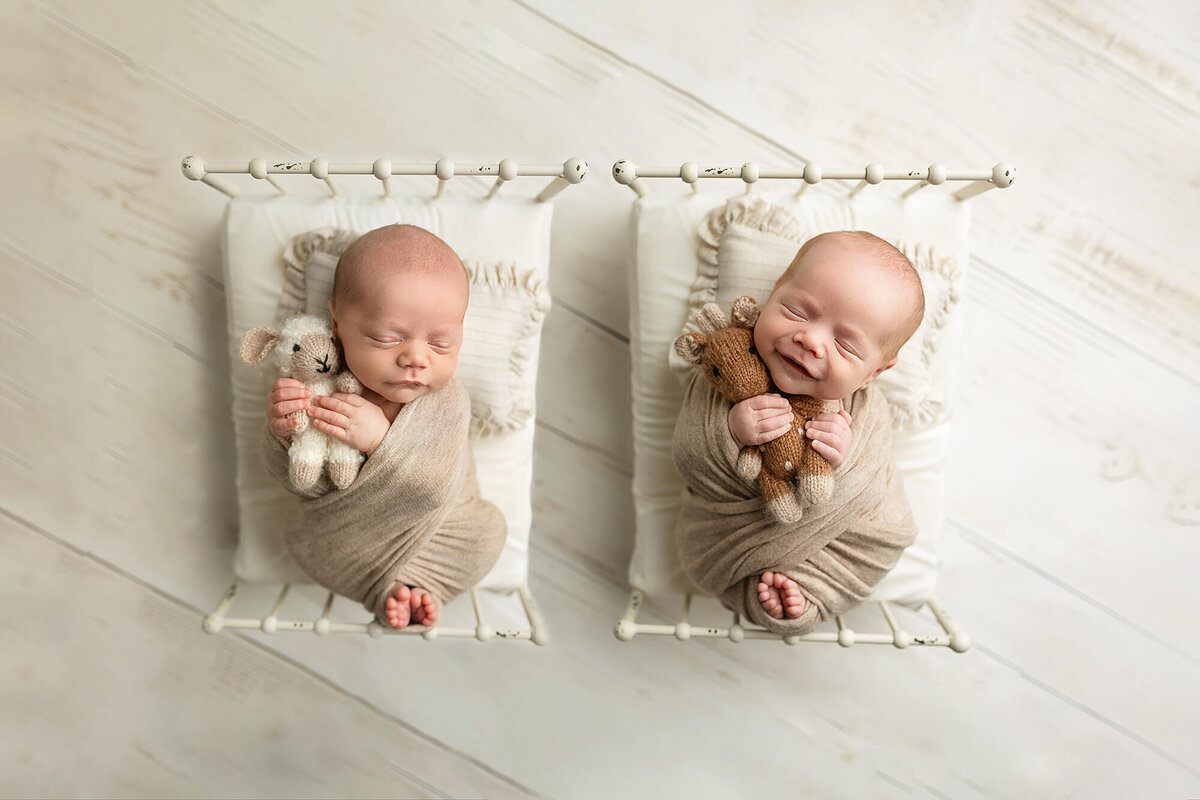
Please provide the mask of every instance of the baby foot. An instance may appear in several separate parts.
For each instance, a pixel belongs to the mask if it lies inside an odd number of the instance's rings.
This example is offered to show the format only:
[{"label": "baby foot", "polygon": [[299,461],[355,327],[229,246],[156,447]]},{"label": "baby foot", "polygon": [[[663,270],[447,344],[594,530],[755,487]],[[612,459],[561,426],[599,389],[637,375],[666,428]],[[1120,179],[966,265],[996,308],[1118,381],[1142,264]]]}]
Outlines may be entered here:
[{"label": "baby foot", "polygon": [[399,585],[393,591],[391,595],[387,598],[385,611],[387,623],[393,628],[402,629],[409,625],[412,614],[411,598],[413,593],[411,589],[404,585]]},{"label": "baby foot", "polygon": [[435,599],[427,590],[417,587],[412,587],[409,603],[411,612],[411,617],[414,623],[419,625],[430,626],[436,622],[440,613]]},{"label": "baby foot", "polygon": [[758,586],[759,601],[769,616],[776,619],[795,619],[802,615],[806,606],[806,601],[796,582],[780,572],[764,571]]}]

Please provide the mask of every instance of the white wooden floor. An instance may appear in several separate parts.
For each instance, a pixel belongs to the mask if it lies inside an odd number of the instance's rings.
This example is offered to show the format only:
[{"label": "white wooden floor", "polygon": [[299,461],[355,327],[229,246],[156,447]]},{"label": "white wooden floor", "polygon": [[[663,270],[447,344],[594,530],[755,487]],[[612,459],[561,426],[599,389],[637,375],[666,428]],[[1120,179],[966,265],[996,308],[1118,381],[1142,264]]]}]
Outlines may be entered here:
[{"label": "white wooden floor", "polygon": [[[763,790],[815,797],[1196,797],[1200,792],[1200,272],[1196,221],[1200,206],[1200,6],[1184,2],[1029,0],[1007,3],[754,3],[515,0],[381,3],[4,0],[0,4],[0,315],[0,500],[0,796],[750,797]],[[866,164],[1018,165],[1017,186],[976,199],[943,598],[976,641],[969,653],[614,639],[610,627],[623,608],[631,529],[626,263],[630,194],[606,172],[622,156],[644,163]],[[249,156],[554,161],[580,154],[594,166],[590,179],[557,200],[552,273],[555,306],[546,328],[539,407],[532,586],[553,631],[551,646],[200,633],[200,619],[228,583],[235,532],[217,194],[181,178],[178,160],[187,153],[238,160]]]}]

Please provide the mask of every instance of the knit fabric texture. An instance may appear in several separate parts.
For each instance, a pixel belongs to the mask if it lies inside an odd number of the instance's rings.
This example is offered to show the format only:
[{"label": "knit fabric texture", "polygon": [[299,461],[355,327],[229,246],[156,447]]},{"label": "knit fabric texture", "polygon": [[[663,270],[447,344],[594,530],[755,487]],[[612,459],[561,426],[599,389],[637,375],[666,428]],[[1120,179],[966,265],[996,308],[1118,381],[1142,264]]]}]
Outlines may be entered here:
[{"label": "knit fabric texture", "polygon": [[437,602],[446,603],[478,582],[498,559],[506,535],[505,519],[497,508],[480,496],[472,457],[468,445],[469,399],[461,385],[454,380],[438,391],[417,398],[402,407],[381,444],[365,462],[351,485],[337,491],[325,475],[309,491],[299,491],[289,484],[287,445],[264,427],[263,448],[267,471],[303,500],[285,526],[284,539],[293,558],[313,580],[328,589],[361,603],[382,622],[387,597],[397,585],[419,586],[431,592]]},{"label": "knit fabric texture", "polygon": [[[673,442],[676,467],[687,486],[676,532],[681,561],[688,577],[702,592],[718,596],[724,605],[754,623],[784,635],[808,633],[826,620],[861,603],[898,560],[904,548],[914,541],[917,531],[891,458],[891,418],[886,399],[873,384],[843,401],[852,416],[853,441],[828,500],[807,508],[798,523],[778,523],[764,515],[764,502],[756,485],[738,473],[738,447],[729,432],[727,419],[731,404],[697,372],[688,383]],[[780,571],[797,581],[808,602],[805,612],[797,619],[773,619],[762,609],[756,586],[764,570]]]},{"label": "knit fabric texture", "polygon": [[[743,477],[756,478],[765,501],[765,513],[774,520],[786,523],[798,521],[802,517],[805,506],[825,501],[832,495],[834,479],[832,467],[813,447],[805,432],[805,424],[821,412],[836,413],[841,407],[840,402],[822,400],[803,395],[787,397],[793,413],[792,425],[786,433],[760,445],[743,448],[738,458],[738,468]],[[733,302],[730,318],[726,318],[715,303],[709,303],[691,315],[691,323],[698,329],[680,336],[675,343],[675,352],[688,362],[699,367],[699,372],[731,405],[774,390],[769,373],[754,345],[753,332],[760,310],[753,298],[743,295]]]}]

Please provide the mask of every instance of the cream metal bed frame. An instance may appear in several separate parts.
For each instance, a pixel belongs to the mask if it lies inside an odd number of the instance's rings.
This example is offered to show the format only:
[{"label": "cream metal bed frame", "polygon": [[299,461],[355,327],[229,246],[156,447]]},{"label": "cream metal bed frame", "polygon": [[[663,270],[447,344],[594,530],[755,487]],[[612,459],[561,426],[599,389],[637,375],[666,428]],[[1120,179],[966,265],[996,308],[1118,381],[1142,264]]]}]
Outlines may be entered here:
[{"label": "cream metal bed frame", "polygon": [[[588,174],[588,162],[576,157],[557,165],[519,164],[510,158],[494,163],[457,164],[447,157],[432,163],[394,162],[383,157],[371,162],[331,162],[323,157],[307,161],[270,161],[259,157],[246,162],[208,162],[196,156],[187,156],[181,163],[183,175],[191,180],[201,182],[232,198],[239,192],[223,175],[247,175],[270,184],[281,196],[288,193],[277,175],[307,175],[324,182],[331,196],[342,195],[341,187],[330,177],[336,175],[372,176],[381,183],[384,197],[392,197],[392,176],[436,176],[435,200],[442,195],[446,182],[457,176],[496,177],[484,200],[492,199],[503,185],[520,177],[551,177],[533,202],[547,202],[569,186],[582,182]],[[236,579],[203,622],[204,632],[214,635],[226,629],[259,630],[269,635],[278,632],[312,632],[320,636],[336,633],[365,633],[374,638],[388,636],[419,636],[426,641],[442,638],[473,638],[481,642],[492,640],[527,640],[542,646],[548,639],[548,630],[526,583],[516,590],[529,627],[522,628],[496,628],[487,622],[478,589],[469,590],[476,623],[475,627],[414,626],[401,630],[390,629],[373,619],[368,622],[341,622],[330,619],[335,595],[328,591],[321,616],[316,619],[279,619],[280,611],[293,585],[289,584],[257,584],[280,587],[266,615],[246,617],[229,617],[230,609],[246,582]]]},{"label": "cream metal bed frame", "polygon": [[[619,160],[612,167],[613,178],[643,198],[649,193],[644,179],[670,178],[682,180],[696,195],[700,179],[741,179],[746,185],[746,193],[750,194],[755,183],[764,179],[786,179],[802,181],[796,193],[797,197],[821,181],[855,181],[846,198],[853,197],[869,185],[877,185],[887,181],[914,182],[900,195],[906,198],[928,186],[937,186],[950,182],[968,182],[953,194],[957,201],[966,201],[994,188],[1008,188],[1016,179],[1016,169],[1011,164],[999,163],[989,170],[951,170],[940,164],[913,170],[889,170],[876,162],[859,169],[843,168],[825,169],[811,161],[801,167],[781,168],[762,167],[755,162],[746,162],[741,167],[701,166],[694,162],[686,162],[677,167],[642,167],[629,160]],[[912,633],[901,628],[889,602],[871,603],[878,606],[889,632],[858,632],[850,628],[842,616],[835,617],[836,631],[820,630],[803,635],[780,635],[755,626],[745,627],[735,612],[728,626],[694,626],[689,619],[694,596],[685,593],[679,614],[673,622],[661,624],[638,622],[637,618],[645,603],[645,591],[632,586],[625,613],[614,625],[614,634],[620,641],[628,641],[638,634],[672,636],[681,641],[699,638],[721,638],[737,643],[747,640],[780,640],[789,645],[805,642],[836,643],[846,648],[858,644],[889,644],[900,650],[914,645],[946,647],[961,654],[971,647],[970,636],[956,625],[936,597],[931,597],[915,610],[928,610],[940,628],[940,633]]]}]

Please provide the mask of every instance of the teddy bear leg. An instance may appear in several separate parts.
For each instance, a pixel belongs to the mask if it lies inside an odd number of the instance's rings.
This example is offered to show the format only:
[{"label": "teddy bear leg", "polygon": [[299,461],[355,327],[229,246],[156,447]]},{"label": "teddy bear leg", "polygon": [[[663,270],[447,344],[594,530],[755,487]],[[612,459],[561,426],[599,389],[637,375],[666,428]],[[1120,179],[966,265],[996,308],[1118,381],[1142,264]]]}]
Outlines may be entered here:
[{"label": "teddy bear leg", "polygon": [[767,516],[780,523],[790,524],[799,521],[803,516],[803,507],[800,502],[790,483],[774,476],[764,470],[759,476],[759,486],[762,492],[766,505]]},{"label": "teddy bear leg", "polygon": [[320,434],[314,427],[300,434],[293,434],[292,444],[289,448],[289,478],[293,486],[302,491],[312,488],[319,480],[325,458],[326,448],[323,442],[318,438]]},{"label": "teddy bear leg", "polygon": [[738,476],[746,480],[754,480],[758,478],[762,468],[762,459],[758,447],[744,447],[739,452],[735,465],[735,470]]},{"label": "teddy bear leg", "polygon": [[361,452],[342,442],[332,441],[329,447],[329,472],[331,480],[338,489],[345,489],[356,479],[363,457]]},{"label": "teddy bear leg", "polygon": [[832,496],[834,488],[834,481],[833,470],[828,461],[809,446],[805,450],[801,459],[799,479],[799,485],[801,496],[806,504],[810,505],[826,501]]}]

